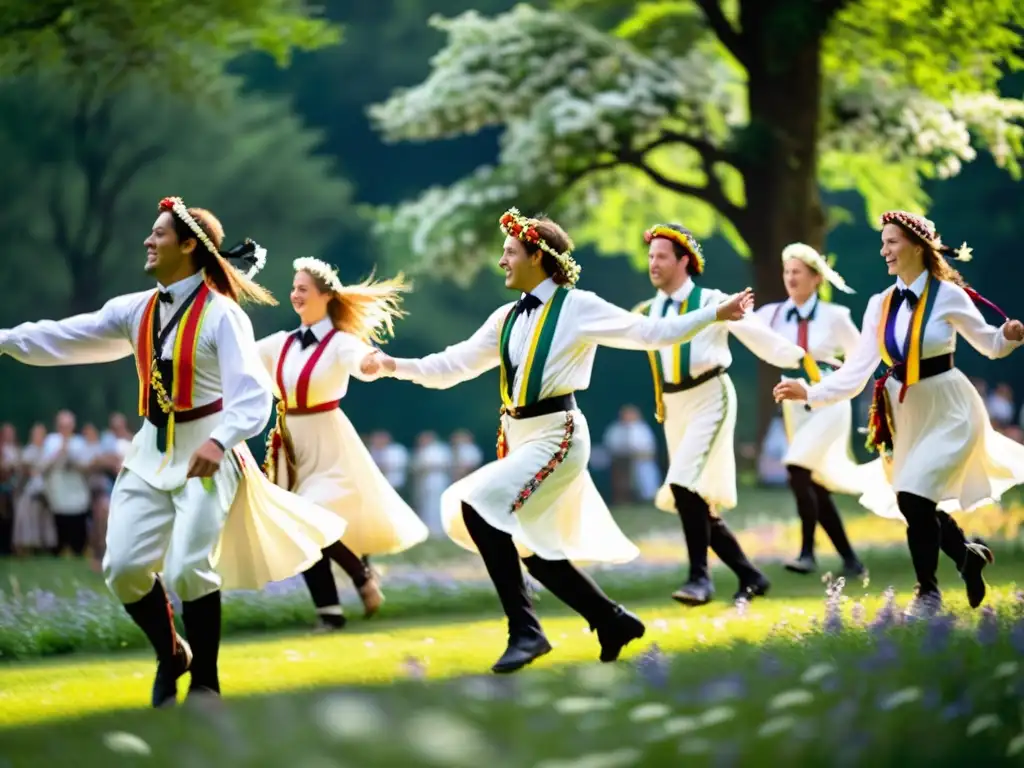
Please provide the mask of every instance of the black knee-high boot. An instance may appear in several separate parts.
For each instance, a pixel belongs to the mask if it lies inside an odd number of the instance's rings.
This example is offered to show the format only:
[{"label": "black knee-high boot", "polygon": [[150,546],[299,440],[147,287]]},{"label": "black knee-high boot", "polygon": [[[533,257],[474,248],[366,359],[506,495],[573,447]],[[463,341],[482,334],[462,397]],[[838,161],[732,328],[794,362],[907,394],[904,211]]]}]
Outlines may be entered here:
[{"label": "black knee-high boot", "polygon": [[[787,467],[789,479],[789,484],[796,502],[797,512],[801,522],[801,547],[797,562],[807,560],[808,564],[813,563],[815,556],[814,536],[818,522],[818,501],[813,489],[813,483],[811,477],[811,471],[805,468],[791,465]],[[809,572],[810,568],[804,569]]]},{"label": "black knee-high boot", "polygon": [[323,550],[324,554],[340,566],[350,578],[357,589],[363,587],[370,578],[370,573],[368,562],[361,558],[348,547],[340,541],[336,541]]},{"label": "black knee-high boot", "polygon": [[152,691],[152,706],[160,707],[175,703],[177,694],[176,680],[187,671],[191,662],[192,652],[188,644],[182,640],[175,630],[173,619],[173,610],[160,578],[156,578],[152,590],[139,601],[124,605],[127,612],[148,638],[156,654],[158,665]]},{"label": "black knee-high boot", "polygon": [[220,692],[218,669],[218,660],[221,635],[221,592],[217,591],[192,601],[183,602],[182,616],[188,640],[192,648],[193,656],[191,668],[191,677],[190,692],[204,691]]},{"label": "black knee-high boot", "polygon": [[907,536],[908,546],[918,583],[918,594],[940,596],[937,575],[937,571],[941,537],[941,530],[935,502],[907,492],[898,492],[897,499],[899,508],[908,523]]},{"label": "black knee-high boot", "polygon": [[310,593],[323,628],[334,628],[339,629],[345,626],[347,620],[342,609],[336,583],[331,568],[331,560],[324,556],[302,574]]},{"label": "black knee-high boot", "polygon": [[615,661],[626,644],[645,635],[645,627],[638,617],[613,602],[589,576],[567,560],[545,560],[534,555],[522,559],[530,573],[556,597],[582,616],[597,633],[601,648],[600,660],[604,662]]},{"label": "black knee-high boot", "polygon": [[969,603],[972,608],[976,608],[983,602],[987,592],[987,587],[983,575],[983,569],[994,561],[994,557],[990,549],[979,539],[968,541],[962,528],[947,512],[936,510],[940,525],[940,544],[942,552],[954,562],[964,582]]},{"label": "black knee-high boot", "polygon": [[688,584],[710,580],[707,557],[710,541],[710,511],[707,503],[696,493],[686,488],[673,484],[669,484],[682,525],[689,562]]},{"label": "black knee-high boot", "polygon": [[842,558],[846,570],[856,574],[864,571],[863,566],[856,555],[848,538],[841,517],[830,492],[825,487],[813,482],[812,489],[816,497],[819,523],[831,541],[838,555]]}]

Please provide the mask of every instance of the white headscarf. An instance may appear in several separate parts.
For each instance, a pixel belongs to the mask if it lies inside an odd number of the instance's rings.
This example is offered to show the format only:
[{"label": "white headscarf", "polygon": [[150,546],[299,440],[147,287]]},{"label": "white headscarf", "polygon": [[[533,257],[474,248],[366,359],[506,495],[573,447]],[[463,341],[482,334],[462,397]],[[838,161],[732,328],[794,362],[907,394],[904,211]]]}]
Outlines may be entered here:
[{"label": "white headscarf", "polygon": [[785,262],[794,258],[800,260],[826,280],[833,286],[843,292],[851,294],[856,292],[848,286],[843,278],[830,266],[822,255],[814,248],[803,243],[793,243],[785,247],[782,253],[782,261]]}]

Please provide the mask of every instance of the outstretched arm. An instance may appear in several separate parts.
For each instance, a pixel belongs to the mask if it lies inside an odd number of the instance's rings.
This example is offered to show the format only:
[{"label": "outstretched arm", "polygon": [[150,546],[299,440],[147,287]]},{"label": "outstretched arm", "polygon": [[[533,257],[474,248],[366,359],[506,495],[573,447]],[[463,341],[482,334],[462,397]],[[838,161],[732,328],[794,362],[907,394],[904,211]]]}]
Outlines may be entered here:
[{"label": "outstretched arm", "polygon": [[865,313],[858,344],[853,353],[836,372],[824,378],[809,388],[805,382],[797,380],[784,380],[774,387],[775,400],[786,400],[805,401],[814,408],[854,398],[863,390],[881,361],[877,338],[881,299],[877,294],[869,302]]},{"label": "outstretched arm", "polygon": [[361,369],[364,376],[372,376],[381,367],[394,378],[408,380],[428,388],[445,389],[474,378],[499,365],[499,347],[498,326],[509,310],[509,305],[505,305],[494,312],[488,319],[469,339],[448,347],[444,351],[419,358],[392,358],[376,350],[364,360]]},{"label": "outstretched arm", "polygon": [[755,355],[765,362],[778,368],[794,368],[800,365],[806,353],[800,346],[791,342],[772,329],[755,312],[747,312],[741,319],[728,322],[728,330]]},{"label": "outstretched arm", "polygon": [[583,337],[590,342],[613,348],[636,350],[655,350],[689,341],[699,332],[717,320],[738,317],[752,303],[753,297],[749,289],[718,304],[713,304],[682,315],[673,315],[662,318],[652,318],[629,312],[606,301],[592,292],[580,290],[575,297],[573,307]]},{"label": "outstretched arm", "polygon": [[0,354],[6,354],[23,363],[34,366],[57,366],[102,363],[116,361],[132,354],[133,350],[128,313],[134,296],[122,296],[108,301],[99,311],[73,316],[59,321],[49,320],[23,323],[9,330],[0,330]]},{"label": "outstretched arm", "polygon": [[963,289],[953,284],[946,284],[941,287],[947,304],[946,315],[948,322],[980,353],[991,359],[1004,358],[1021,345],[1019,338],[1019,321],[1009,320],[1000,327],[993,326],[986,322],[975,303]]}]

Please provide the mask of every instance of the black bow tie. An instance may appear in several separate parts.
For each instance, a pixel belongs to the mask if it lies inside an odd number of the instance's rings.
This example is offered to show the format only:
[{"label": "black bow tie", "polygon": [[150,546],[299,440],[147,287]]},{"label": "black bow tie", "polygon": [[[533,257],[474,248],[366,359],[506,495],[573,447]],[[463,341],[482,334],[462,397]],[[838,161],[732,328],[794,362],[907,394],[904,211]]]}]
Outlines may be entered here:
[{"label": "black bow tie", "polygon": [[799,314],[799,310],[795,307],[791,307],[787,313],[786,317],[787,321],[798,321],[802,319]]},{"label": "black bow tie", "polygon": [[174,300],[173,297],[169,291],[159,291],[158,294],[159,301],[165,303],[172,304]]},{"label": "black bow tie", "polygon": [[918,298],[914,291],[909,288],[902,289],[896,288],[895,293],[897,301],[906,301],[907,304],[912,310],[916,305]]},{"label": "black bow tie", "polygon": [[295,338],[302,344],[302,348],[305,349],[309,346],[316,344],[318,340],[314,333],[309,329],[304,330],[300,329],[294,333]]},{"label": "black bow tie", "polygon": [[542,302],[535,296],[533,294],[527,293],[517,302],[517,312],[520,313],[529,314],[532,310],[541,306]]}]

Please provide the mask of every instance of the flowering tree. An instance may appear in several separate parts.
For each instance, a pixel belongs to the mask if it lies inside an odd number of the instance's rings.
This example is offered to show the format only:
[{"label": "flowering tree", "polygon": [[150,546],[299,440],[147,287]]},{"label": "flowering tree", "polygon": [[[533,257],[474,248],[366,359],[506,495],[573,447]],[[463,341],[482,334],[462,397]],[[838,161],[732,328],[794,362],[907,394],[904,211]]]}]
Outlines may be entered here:
[{"label": "flowering tree", "polygon": [[[569,11],[541,11],[524,4],[492,19],[471,13],[431,22],[449,38],[425,81],[372,108],[371,117],[388,140],[426,141],[472,133],[486,127],[502,128],[500,161],[446,187],[437,187],[383,215],[380,230],[421,267],[463,281],[495,256],[497,214],[509,203],[527,211],[547,210],[568,224],[577,242],[592,242],[600,251],[646,258],[641,233],[655,220],[683,221],[702,238],[718,231],[754,263],[754,284],[762,301],[781,296],[778,258],[785,244],[800,240],[822,249],[831,217],[820,199],[819,188],[860,191],[872,218],[891,205],[921,212],[928,202],[921,186],[924,179],[952,177],[984,147],[1008,172],[1019,174],[1024,102],[1000,97],[997,87],[1003,68],[1018,69],[1024,8],[1015,0],[708,0],[675,1],[574,0]],[[610,34],[586,22],[588,17],[627,16]]]}]

